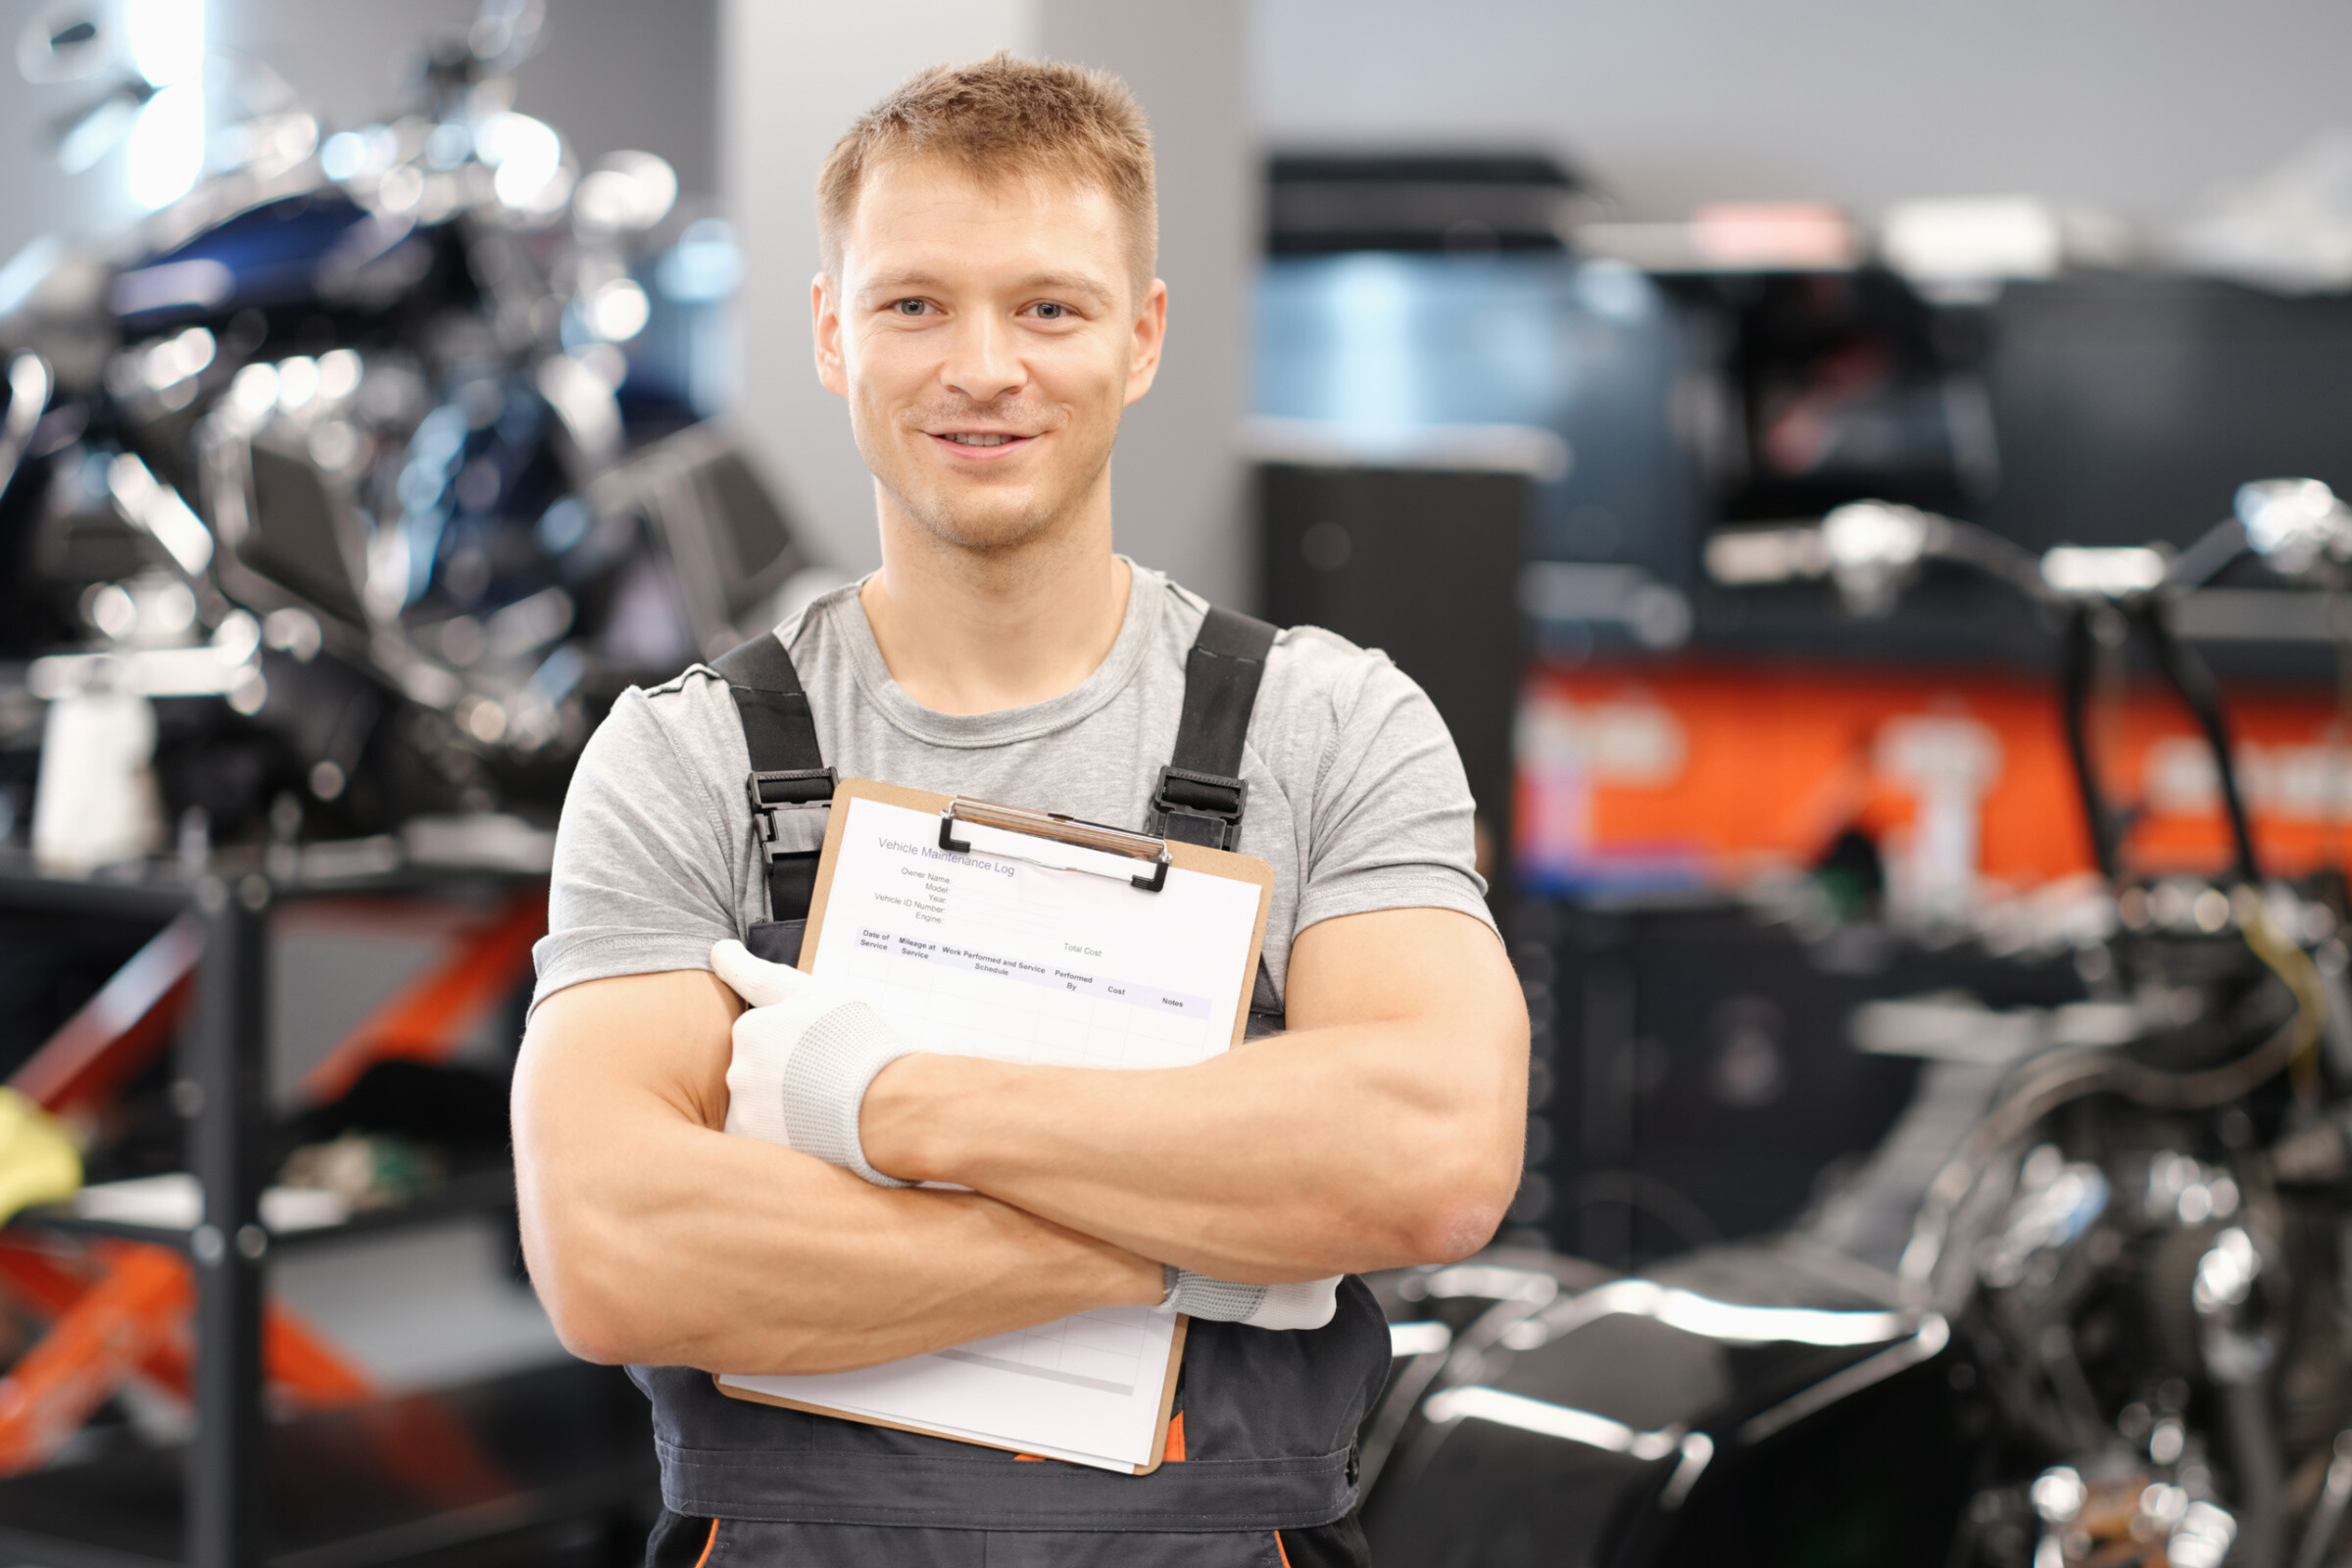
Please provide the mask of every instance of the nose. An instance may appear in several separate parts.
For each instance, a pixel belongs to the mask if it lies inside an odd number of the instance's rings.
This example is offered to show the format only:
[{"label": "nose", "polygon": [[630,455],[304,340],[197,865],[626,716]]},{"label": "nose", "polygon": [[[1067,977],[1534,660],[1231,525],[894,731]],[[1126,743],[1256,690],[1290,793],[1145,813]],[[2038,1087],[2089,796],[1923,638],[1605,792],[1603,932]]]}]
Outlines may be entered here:
[{"label": "nose", "polygon": [[976,404],[986,404],[1021,388],[1027,380],[1026,368],[1016,353],[1009,325],[984,310],[964,317],[954,331],[942,374],[945,384]]}]

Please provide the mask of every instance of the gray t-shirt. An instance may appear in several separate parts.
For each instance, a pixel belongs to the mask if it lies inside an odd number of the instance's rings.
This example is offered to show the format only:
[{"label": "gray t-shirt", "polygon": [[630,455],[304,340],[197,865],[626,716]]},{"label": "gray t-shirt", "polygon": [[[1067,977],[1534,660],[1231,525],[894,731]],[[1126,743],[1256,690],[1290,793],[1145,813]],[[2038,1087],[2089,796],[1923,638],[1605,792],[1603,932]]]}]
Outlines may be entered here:
[{"label": "gray t-shirt", "polygon": [[[1329,917],[1392,908],[1441,906],[1492,923],[1473,863],[1472,800],[1451,739],[1427,696],[1385,658],[1315,627],[1283,631],[1268,659],[1241,764],[1250,792],[1237,850],[1267,859],[1276,876],[1262,957],[1279,995],[1296,934]],[[745,782],[751,764],[736,710],[722,678],[700,664],[660,687],[627,691],[588,743],[565,801],[556,845],[548,935],[536,946],[537,1000],[593,978],[710,967],[710,945],[769,916]],[[946,715],[921,707],[890,676],[853,585],[824,596],[778,629],[809,698],[824,758],[840,773],[1141,828],[1177,731],[1188,653],[1208,607],[1158,572],[1136,566],[1123,625],[1105,661],[1076,688],[1043,703],[985,714]],[[825,812],[782,812],[813,836]]]}]

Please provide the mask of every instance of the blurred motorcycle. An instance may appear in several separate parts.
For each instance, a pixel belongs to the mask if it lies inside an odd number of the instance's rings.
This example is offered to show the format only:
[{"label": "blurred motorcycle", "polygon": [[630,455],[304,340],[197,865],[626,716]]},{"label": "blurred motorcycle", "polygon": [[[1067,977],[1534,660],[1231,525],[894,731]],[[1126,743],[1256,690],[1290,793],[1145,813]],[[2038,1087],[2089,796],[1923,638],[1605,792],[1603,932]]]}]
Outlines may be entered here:
[{"label": "blurred motorcycle", "polygon": [[[663,270],[695,272],[705,300],[731,285],[732,242],[709,219],[675,230],[675,173],[655,155],[622,151],[584,169],[554,127],[514,110],[514,69],[536,49],[544,21],[538,0],[490,0],[470,29],[430,46],[399,117],[329,133],[257,64],[224,72],[246,118],[214,136],[220,167],[104,258],[38,244],[0,272],[0,659],[17,659],[22,696],[0,706],[0,780],[44,860],[70,870],[155,852],[175,822],[183,844],[367,840],[374,857],[469,836],[484,855],[540,856],[573,758],[612,698],[772,623],[780,590],[809,564],[747,455],[683,391],[626,351],[662,307],[645,282],[660,238]],[[59,125],[60,153],[76,157],[164,91],[126,68],[99,11],[67,4],[37,13],[17,51],[32,81],[123,77]],[[127,760],[154,780],[144,796],[113,787]]]},{"label": "blurred motorcycle", "polygon": [[[1856,612],[1880,614],[1937,561],[1991,574],[2046,607],[2066,636],[2060,694],[2077,784],[2104,886],[2049,922],[2035,947],[2072,952],[2085,995],[2067,1006],[1999,1012],[1948,996],[1873,1003],[1855,1016],[1856,1035],[1932,1059],[1907,1112],[1872,1157],[1781,1237],[1697,1252],[1621,1279],[1544,1254],[1503,1254],[1384,1278],[1396,1360],[1361,1449],[1367,1529],[1384,1565],[1874,1564],[2310,1568],[2341,1561],[2352,1488],[2352,1015],[2340,875],[2297,886],[2262,878],[2240,795],[2219,687],[2170,624],[2178,598],[2249,551],[2282,577],[2336,593],[2352,550],[2352,514],[2315,481],[2267,481],[2240,490],[2237,514],[2189,551],[2055,551],[2039,559],[1968,524],[1880,503],[1841,508],[1817,526],[1728,531],[1710,542],[1709,569],[1728,585],[1827,578]],[[2232,865],[2218,879],[2132,877],[2099,764],[2097,706],[2119,684],[2134,634],[2198,722],[2231,832]]]}]

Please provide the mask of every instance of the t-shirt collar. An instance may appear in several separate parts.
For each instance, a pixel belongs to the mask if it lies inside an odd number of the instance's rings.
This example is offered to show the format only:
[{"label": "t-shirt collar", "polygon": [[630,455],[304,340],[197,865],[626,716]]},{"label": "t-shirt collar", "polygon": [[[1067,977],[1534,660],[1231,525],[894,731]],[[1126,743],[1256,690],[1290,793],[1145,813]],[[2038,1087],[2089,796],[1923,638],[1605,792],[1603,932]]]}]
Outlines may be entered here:
[{"label": "t-shirt collar", "polygon": [[1134,678],[1159,627],[1167,594],[1164,574],[1127,561],[1132,579],[1120,630],[1103,662],[1077,686],[1045,702],[984,713],[951,714],[934,711],[912,699],[889,672],[857,590],[840,593],[828,607],[832,623],[843,637],[862,695],[894,725],[918,741],[947,747],[980,748],[1022,743],[1075,725],[1112,701]]}]

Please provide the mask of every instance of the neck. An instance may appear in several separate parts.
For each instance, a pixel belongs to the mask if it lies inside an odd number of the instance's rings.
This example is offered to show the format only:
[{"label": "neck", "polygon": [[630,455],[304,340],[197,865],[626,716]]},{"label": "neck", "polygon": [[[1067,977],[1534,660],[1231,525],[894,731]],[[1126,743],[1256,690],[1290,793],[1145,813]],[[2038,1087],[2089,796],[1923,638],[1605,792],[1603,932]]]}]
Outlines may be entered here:
[{"label": "neck", "polygon": [[980,551],[946,541],[902,514],[886,494],[881,497],[882,567],[861,589],[860,602],[890,674],[918,704],[954,715],[988,712],[1048,701],[1081,684],[1106,658],[1123,625],[1132,575],[1113,552],[1107,509],[1080,524],[1003,551]]}]

